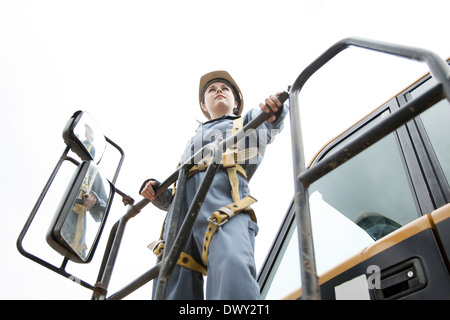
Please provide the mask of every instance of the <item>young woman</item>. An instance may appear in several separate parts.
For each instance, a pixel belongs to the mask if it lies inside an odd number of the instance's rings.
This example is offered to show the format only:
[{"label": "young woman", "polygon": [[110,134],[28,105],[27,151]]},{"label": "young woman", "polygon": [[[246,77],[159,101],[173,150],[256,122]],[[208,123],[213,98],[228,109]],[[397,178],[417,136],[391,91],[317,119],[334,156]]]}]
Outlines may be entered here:
[{"label": "young woman", "polygon": [[[200,210],[186,246],[183,252],[184,259],[180,259],[169,281],[167,299],[203,299],[203,275],[207,269],[206,299],[260,299],[260,290],[256,278],[256,268],[254,258],[254,243],[258,228],[255,215],[249,206],[256,201],[250,194],[248,183],[262,160],[267,146],[282,128],[289,107],[282,105],[276,95],[270,95],[259,107],[265,112],[276,111],[276,114],[272,116],[243,141],[238,149],[230,146],[226,153],[228,157],[216,174]],[[243,96],[236,82],[226,71],[213,71],[201,77],[199,89],[199,100],[201,109],[207,119],[197,130],[195,134],[189,141],[180,162],[185,163],[204,146],[218,139],[225,139],[233,132],[252,120],[261,112],[256,108],[241,116],[243,108]],[[205,173],[206,167],[201,159],[196,159],[195,168],[189,173],[183,198],[182,213],[186,214]],[[154,187],[158,187],[159,182],[150,178],[141,186],[140,194],[149,199],[160,209],[166,210],[170,207],[171,190],[155,198]],[[235,207],[239,208],[234,216],[221,226],[211,223],[213,213],[222,215]],[[158,241],[158,246],[154,248],[154,253],[160,253],[162,241]]]}]

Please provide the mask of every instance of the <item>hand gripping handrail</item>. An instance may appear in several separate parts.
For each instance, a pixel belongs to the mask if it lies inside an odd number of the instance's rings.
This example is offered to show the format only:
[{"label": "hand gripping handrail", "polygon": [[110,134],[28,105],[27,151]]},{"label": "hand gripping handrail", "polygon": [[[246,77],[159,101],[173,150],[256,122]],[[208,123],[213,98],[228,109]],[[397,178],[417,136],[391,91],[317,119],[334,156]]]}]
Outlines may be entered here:
[{"label": "hand gripping handrail", "polygon": [[290,121],[295,193],[294,201],[296,221],[298,230],[302,287],[302,295],[304,299],[320,299],[320,290],[316,270],[308,196],[308,188],[310,184],[391,132],[432,105],[424,97],[432,95],[427,92],[399,110],[401,111],[392,114],[376,126],[353,141],[350,146],[345,146],[347,150],[341,150],[307,170],[305,166],[304,151],[299,108],[299,94],[306,81],[318,70],[340,52],[352,46],[394,55],[426,63],[432,74],[440,85],[439,87],[441,92],[440,98],[445,97],[450,101],[450,83],[449,78],[450,70],[446,62],[434,53],[427,50],[358,38],[345,38],[332,46],[314,61],[301,73],[292,86],[290,94]]}]

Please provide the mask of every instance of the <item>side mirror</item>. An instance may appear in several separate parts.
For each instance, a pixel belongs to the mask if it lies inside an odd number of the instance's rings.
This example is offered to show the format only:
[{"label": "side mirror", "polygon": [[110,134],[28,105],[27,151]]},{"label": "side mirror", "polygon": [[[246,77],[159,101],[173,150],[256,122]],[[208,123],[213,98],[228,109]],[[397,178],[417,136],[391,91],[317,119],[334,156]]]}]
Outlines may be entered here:
[{"label": "side mirror", "polygon": [[63,131],[63,138],[65,142],[71,149],[74,152],[83,160],[92,160],[97,164],[99,163],[104,153],[106,146],[106,140],[102,132],[91,116],[87,112],[81,111],[76,111],[67,123]]},{"label": "side mirror", "polygon": [[74,262],[81,263],[88,263],[92,259],[106,220],[108,214],[115,190],[113,185],[105,178],[102,175],[93,161],[84,161],[78,167],[70,181],[62,198],[49,229],[47,233],[46,239],[49,245],[68,259]]}]

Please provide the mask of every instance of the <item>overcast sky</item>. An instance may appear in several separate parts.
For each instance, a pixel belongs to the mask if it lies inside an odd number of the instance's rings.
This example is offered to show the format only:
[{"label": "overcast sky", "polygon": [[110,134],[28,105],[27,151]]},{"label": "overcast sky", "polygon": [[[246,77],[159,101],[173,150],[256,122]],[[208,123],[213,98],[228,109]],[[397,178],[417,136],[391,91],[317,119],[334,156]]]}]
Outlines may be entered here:
[{"label": "overcast sky", "polygon": [[[18,254],[16,240],[42,189],[64,149],[62,131],[68,119],[77,110],[86,110],[95,119],[106,135],[124,149],[126,158],[116,186],[139,201],[138,190],[143,180],[152,177],[163,180],[174,171],[187,141],[204,118],[198,107],[198,84],[201,74],[218,69],[228,70],[242,89],[246,108],[256,107],[267,95],[286,89],[307,65],[334,43],[350,35],[425,48],[434,51],[443,58],[450,58],[450,43],[448,39],[448,15],[450,4],[447,0],[369,1],[298,0],[294,1],[95,1],[46,1],[0,0],[0,7],[0,137],[3,152],[0,161],[3,229],[0,233],[3,256],[0,268],[0,299],[90,299],[91,292]],[[331,64],[314,76],[305,88],[302,109],[307,162],[328,141],[427,72],[425,65],[359,49],[351,48],[338,56]],[[293,195],[289,123],[267,151],[266,158],[250,184],[252,195],[260,201],[254,206],[260,226],[256,247],[256,263],[260,269]],[[129,222],[111,285],[111,292],[120,288],[153,265],[156,259],[146,246],[158,238],[164,213],[151,205]],[[47,257],[59,266],[63,258],[51,250],[41,235],[35,236],[31,231],[25,248]],[[94,284],[101,253],[100,247],[93,265],[69,267],[82,274],[82,279]],[[45,232],[53,215],[55,203],[50,203],[38,215],[36,233]],[[117,196],[110,215],[108,227],[126,212]],[[130,297],[142,299],[150,297],[150,288],[146,287]]]}]

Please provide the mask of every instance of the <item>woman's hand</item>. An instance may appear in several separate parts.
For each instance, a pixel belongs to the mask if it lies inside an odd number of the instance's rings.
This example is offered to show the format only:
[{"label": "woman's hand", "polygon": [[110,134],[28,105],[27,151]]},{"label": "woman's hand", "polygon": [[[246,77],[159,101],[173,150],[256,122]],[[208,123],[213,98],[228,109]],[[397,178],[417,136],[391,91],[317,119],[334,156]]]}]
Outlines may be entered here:
[{"label": "woman's hand", "polygon": [[[281,106],[282,108],[282,104],[277,97],[282,93],[280,92],[279,92],[275,95],[271,95],[267,98],[265,99],[265,103],[260,103],[259,105],[262,111],[268,113],[272,111],[276,113]],[[274,122],[272,121],[276,120],[276,115],[271,115],[268,120],[270,122]]]},{"label": "woman's hand", "polygon": [[155,200],[156,196],[156,195],[153,188],[157,183],[157,181],[155,180],[149,180],[146,184],[142,190],[140,194],[141,195],[146,198],[152,201]]},{"label": "woman's hand", "polygon": [[83,195],[83,203],[87,211],[88,211],[97,203],[97,199],[95,195],[92,192],[88,194],[87,193]]}]

